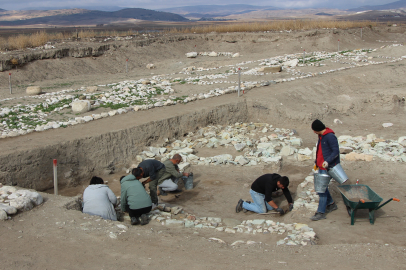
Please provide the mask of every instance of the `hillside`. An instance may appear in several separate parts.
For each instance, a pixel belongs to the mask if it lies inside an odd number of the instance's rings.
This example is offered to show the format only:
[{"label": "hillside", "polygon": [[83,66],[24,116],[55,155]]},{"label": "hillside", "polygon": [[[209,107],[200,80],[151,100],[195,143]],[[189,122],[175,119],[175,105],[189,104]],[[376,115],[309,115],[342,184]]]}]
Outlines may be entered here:
[{"label": "hillside", "polygon": [[132,19],[151,21],[174,21],[176,22],[187,21],[188,19],[176,14],[145,9],[135,8],[130,8],[112,12],[99,11],[81,10],[84,11],[72,14],[68,14],[64,13],[55,15],[47,16],[45,15],[27,19],[5,20],[0,21],[0,26],[17,26],[41,24],[62,25],[76,25],[97,24],[101,24]]},{"label": "hillside", "polygon": [[369,5],[356,8],[352,9],[349,9],[349,11],[357,11],[376,10],[382,10],[397,9],[406,8],[406,0],[401,0],[399,1],[398,1],[382,5],[369,6]]}]

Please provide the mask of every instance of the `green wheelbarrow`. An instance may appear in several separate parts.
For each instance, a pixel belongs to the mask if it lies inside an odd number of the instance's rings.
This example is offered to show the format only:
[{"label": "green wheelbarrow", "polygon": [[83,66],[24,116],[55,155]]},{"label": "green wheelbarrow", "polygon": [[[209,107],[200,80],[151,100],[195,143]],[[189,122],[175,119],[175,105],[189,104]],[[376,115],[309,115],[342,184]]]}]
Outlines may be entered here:
[{"label": "green wheelbarrow", "polygon": [[388,203],[393,200],[399,202],[400,200],[396,198],[392,198],[383,203],[379,205],[383,199],[368,186],[366,185],[340,185],[337,187],[341,194],[348,213],[351,217],[351,225],[354,225],[355,219],[354,217],[357,210],[360,209],[369,209],[369,219],[371,224],[374,224],[375,217],[374,216],[375,210],[379,209]]}]

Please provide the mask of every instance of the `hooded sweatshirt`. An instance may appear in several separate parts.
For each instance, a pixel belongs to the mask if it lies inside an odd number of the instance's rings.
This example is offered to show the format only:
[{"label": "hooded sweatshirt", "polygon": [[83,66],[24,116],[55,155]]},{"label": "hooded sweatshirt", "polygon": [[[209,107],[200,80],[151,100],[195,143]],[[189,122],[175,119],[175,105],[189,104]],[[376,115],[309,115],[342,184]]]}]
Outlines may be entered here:
[{"label": "hooded sweatshirt", "polygon": [[322,135],[319,135],[319,139],[317,144],[316,159],[315,164],[322,170],[326,170],[321,166],[325,160],[329,165],[329,169],[340,163],[339,147],[337,138],[336,137],[334,131],[327,127],[326,130]]},{"label": "hooded sweatshirt", "polygon": [[89,185],[85,190],[83,196],[83,213],[87,213],[87,214],[100,216],[105,219],[117,221],[116,212],[113,205],[117,204],[117,198],[114,193],[110,190],[108,186],[103,184],[97,184],[95,185]]},{"label": "hooded sweatshirt", "polygon": [[152,202],[150,197],[145,190],[145,189],[141,182],[135,178],[134,174],[129,174],[121,180],[121,210],[124,212],[128,211],[126,210],[127,205],[130,209],[135,210],[147,207],[152,206]]}]

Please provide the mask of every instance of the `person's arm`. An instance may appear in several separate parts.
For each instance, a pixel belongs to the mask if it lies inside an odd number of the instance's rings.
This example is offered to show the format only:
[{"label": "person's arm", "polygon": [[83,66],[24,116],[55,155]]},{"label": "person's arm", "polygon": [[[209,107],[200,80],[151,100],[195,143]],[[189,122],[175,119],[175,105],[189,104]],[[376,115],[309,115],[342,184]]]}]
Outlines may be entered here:
[{"label": "person's arm", "polygon": [[127,200],[127,190],[125,189],[121,191],[121,210],[124,212],[126,212]]},{"label": "person's arm", "polygon": [[326,138],[329,146],[330,147],[332,151],[330,155],[329,156],[325,158],[325,160],[329,165],[339,154],[339,146],[337,138],[334,134],[332,134]]},{"label": "person's arm", "polygon": [[183,176],[184,175],[186,175],[186,173],[181,173],[177,171],[175,165],[173,166],[166,166],[166,172],[169,173],[176,178],[179,178]]},{"label": "person's arm", "polygon": [[289,204],[293,204],[293,200],[290,192],[288,188],[286,186],[283,190],[282,188],[283,193]]},{"label": "person's arm", "polygon": [[110,188],[107,188],[107,194],[110,201],[115,207],[117,203],[117,198]]},{"label": "person's arm", "polygon": [[152,181],[151,178],[148,178],[148,179],[142,182],[142,185],[145,187],[146,184]]},{"label": "person's arm", "polygon": [[272,208],[277,209],[278,207],[274,201],[272,200],[267,203],[272,207]]}]

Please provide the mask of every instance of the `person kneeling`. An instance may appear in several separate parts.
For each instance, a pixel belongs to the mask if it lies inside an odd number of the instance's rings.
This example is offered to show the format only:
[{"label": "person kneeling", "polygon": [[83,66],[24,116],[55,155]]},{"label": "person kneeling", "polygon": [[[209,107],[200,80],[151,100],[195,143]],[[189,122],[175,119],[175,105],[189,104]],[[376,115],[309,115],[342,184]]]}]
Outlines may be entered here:
[{"label": "person kneeling", "polygon": [[147,214],[151,211],[152,207],[152,202],[150,197],[145,190],[143,185],[135,176],[137,168],[134,168],[132,173],[126,176],[120,181],[121,185],[121,210],[124,212],[128,212],[131,219],[131,224],[134,225],[139,225],[137,224],[145,225],[149,222]]},{"label": "person kneeling", "polygon": [[178,164],[183,161],[182,160],[182,156],[179,154],[175,154],[172,158],[163,162],[165,166],[165,173],[157,180],[157,184],[159,188],[160,194],[161,195],[165,196],[167,191],[168,192],[177,193],[181,191],[179,190],[178,189],[178,182],[180,177],[184,176],[188,177],[190,173],[180,173],[179,171]]},{"label": "person kneeling", "polygon": [[290,192],[288,188],[289,184],[289,178],[285,176],[281,176],[278,174],[265,174],[256,179],[252,184],[250,192],[253,202],[249,203],[244,201],[240,199],[236,207],[236,211],[237,213],[244,209],[250,211],[258,213],[265,213],[269,210],[275,210],[281,214],[281,215],[285,214],[284,210],[278,207],[272,198],[272,192],[282,189],[283,193],[285,196],[289,204],[289,211],[293,210],[293,201]]}]

